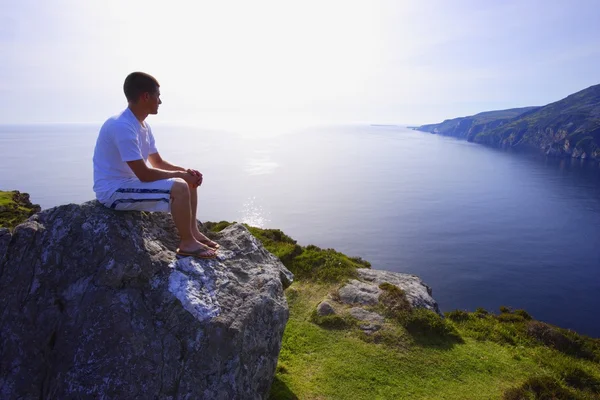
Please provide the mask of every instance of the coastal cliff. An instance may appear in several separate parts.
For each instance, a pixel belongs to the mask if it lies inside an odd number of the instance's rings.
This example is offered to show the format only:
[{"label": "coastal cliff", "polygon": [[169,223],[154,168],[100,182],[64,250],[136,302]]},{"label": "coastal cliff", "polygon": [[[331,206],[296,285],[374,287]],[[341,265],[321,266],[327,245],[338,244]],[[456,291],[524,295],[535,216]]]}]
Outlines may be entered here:
[{"label": "coastal cliff", "polygon": [[312,245],[301,246],[278,229],[262,229],[229,222],[204,223],[202,229],[222,246],[218,260],[174,259],[177,236],[170,216],[160,213],[116,212],[91,202],[80,205],[71,204],[39,212],[13,230],[0,229],[0,398],[45,399],[63,398],[252,399],[370,399],[375,398],[517,399],[526,398],[591,399],[600,396],[600,339],[589,338],[533,319],[526,311],[502,307],[498,315],[480,308],[472,312],[458,310],[441,314],[430,287],[413,275],[371,269],[368,261]]},{"label": "coastal cliff", "polygon": [[600,160],[600,85],[595,85],[555,102],[541,107],[528,107],[508,110],[484,112],[473,116],[453,119],[437,124],[424,125],[414,129],[459,138],[489,146],[532,151],[540,151],[549,156],[568,157],[583,159]]}]

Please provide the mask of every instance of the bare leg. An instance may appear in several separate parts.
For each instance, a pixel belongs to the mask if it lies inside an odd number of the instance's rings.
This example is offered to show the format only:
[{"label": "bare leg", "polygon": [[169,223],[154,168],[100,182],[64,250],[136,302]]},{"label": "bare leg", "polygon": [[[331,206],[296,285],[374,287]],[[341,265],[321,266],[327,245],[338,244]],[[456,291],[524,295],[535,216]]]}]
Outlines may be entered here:
[{"label": "bare leg", "polygon": [[172,216],[180,236],[180,250],[188,252],[194,252],[202,249],[206,249],[206,255],[215,253],[207,248],[208,247],[197,240],[192,229],[192,216],[196,212],[192,213],[191,200],[191,196],[190,191],[186,182],[182,180],[177,180],[173,185],[171,192],[172,201],[171,208]]},{"label": "bare leg", "polygon": [[197,188],[189,187],[190,195],[191,210],[192,214],[191,225],[191,229],[192,233],[196,240],[204,244],[214,248],[217,244],[211,240],[199,231],[198,227],[196,213],[197,215],[197,205],[198,201]]}]

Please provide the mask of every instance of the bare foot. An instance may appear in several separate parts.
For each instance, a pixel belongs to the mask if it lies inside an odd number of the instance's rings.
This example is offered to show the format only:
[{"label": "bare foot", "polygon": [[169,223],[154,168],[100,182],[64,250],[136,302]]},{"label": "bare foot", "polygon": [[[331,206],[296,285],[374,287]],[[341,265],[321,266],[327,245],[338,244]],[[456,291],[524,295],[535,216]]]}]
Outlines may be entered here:
[{"label": "bare foot", "polygon": [[212,249],[216,250],[220,248],[219,244],[211,240],[203,234],[198,231],[193,233],[194,238],[199,242],[204,245]]},{"label": "bare foot", "polygon": [[199,258],[212,258],[216,257],[216,250],[198,241],[194,240],[193,241],[181,242],[180,246],[177,250],[177,253],[183,255],[192,255]]}]

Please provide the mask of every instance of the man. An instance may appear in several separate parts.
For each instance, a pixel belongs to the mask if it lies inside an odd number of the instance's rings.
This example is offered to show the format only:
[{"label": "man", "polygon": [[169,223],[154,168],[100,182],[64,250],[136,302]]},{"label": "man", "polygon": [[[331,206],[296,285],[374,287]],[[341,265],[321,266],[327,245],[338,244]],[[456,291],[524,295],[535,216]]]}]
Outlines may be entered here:
[{"label": "man", "polygon": [[[215,258],[219,245],[209,239],[199,231],[196,220],[197,198],[197,188],[201,185],[203,178],[201,173],[193,169],[187,169],[173,165],[162,159],[156,147],[151,127],[144,121],[149,114],[157,115],[160,102],[159,84],[155,78],[143,72],[133,72],[126,77],[123,89],[128,102],[128,108],[118,115],[107,120],[100,129],[93,156],[94,172],[94,189],[97,199],[105,206],[115,210],[170,211],[180,236],[180,244],[176,254],[183,256],[193,256],[199,258]],[[146,162],[150,160],[151,168]]]}]

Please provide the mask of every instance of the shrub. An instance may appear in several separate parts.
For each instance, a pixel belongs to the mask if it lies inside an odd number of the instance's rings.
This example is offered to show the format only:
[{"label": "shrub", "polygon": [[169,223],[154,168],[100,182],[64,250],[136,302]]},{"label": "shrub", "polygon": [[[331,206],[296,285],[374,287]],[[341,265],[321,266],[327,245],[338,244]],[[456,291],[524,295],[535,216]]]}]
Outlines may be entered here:
[{"label": "shrub", "polygon": [[315,246],[307,246],[299,255],[295,257],[286,265],[295,275],[297,279],[301,279],[326,282],[340,282],[347,279],[357,277],[357,268],[362,266],[353,262],[347,256],[332,249],[323,250]]},{"label": "shrub", "polygon": [[213,222],[208,222],[203,222],[202,226],[210,231],[215,232],[219,232],[226,228],[227,227],[235,223],[235,222],[232,223],[227,221]]},{"label": "shrub", "polygon": [[481,307],[478,307],[475,311],[474,313],[478,315],[476,316],[486,316],[490,313],[487,310]]},{"label": "shrub", "polygon": [[256,238],[260,240],[266,249],[280,259],[285,266],[289,269],[291,263],[295,257],[302,253],[302,250],[301,246],[297,245],[295,240],[286,235],[280,229],[262,229],[245,225],[248,229]]},{"label": "shrub", "polygon": [[383,311],[389,318],[398,318],[400,314],[412,311],[412,307],[406,296],[405,292],[403,290],[392,284],[385,282],[379,285],[379,287],[383,291],[379,297],[379,302],[383,307]]},{"label": "shrub", "polygon": [[518,309],[514,311],[513,314],[518,315],[522,317],[526,320],[532,320],[532,318],[530,314],[526,311],[522,309]]},{"label": "shrub", "polygon": [[471,315],[467,312],[463,310],[456,310],[445,313],[445,316],[449,319],[456,322],[460,322],[469,320],[470,316]]},{"label": "shrub", "polygon": [[365,260],[360,257],[349,257],[350,260],[355,263],[361,265],[365,268],[371,268],[371,263]]},{"label": "shrub", "polygon": [[412,309],[412,312],[403,313],[400,317],[400,322],[407,330],[412,335],[429,335],[436,336],[442,339],[446,339],[450,338],[457,339],[461,339],[458,333],[452,325],[443,319],[436,313],[430,310],[422,308]]},{"label": "shrub", "polygon": [[510,313],[511,311],[509,307],[505,306],[500,306],[500,308],[499,309],[501,313]]},{"label": "shrub", "polygon": [[560,375],[567,385],[574,388],[582,390],[589,391],[596,394],[600,394],[600,379],[596,378],[580,368],[576,366],[569,365],[561,371]]},{"label": "shrub", "polygon": [[561,352],[578,357],[594,361],[600,361],[600,340],[582,336],[572,331],[553,327],[542,322],[536,321],[531,321],[527,324],[526,331],[527,335],[537,340],[547,346],[555,349]]},{"label": "shrub", "polygon": [[574,399],[574,395],[568,390],[562,387],[554,378],[547,376],[543,377],[534,377],[530,378],[519,387],[506,390],[503,395],[503,400],[518,400],[534,398],[535,399],[570,400]]},{"label": "shrub", "polygon": [[337,314],[321,316],[318,315],[316,309],[311,313],[310,321],[322,327],[330,329],[345,329],[350,328],[356,325],[357,321],[353,318],[349,316],[345,315],[339,315]]},{"label": "shrub", "polygon": [[508,323],[523,322],[525,321],[524,317],[520,315],[508,313],[503,313],[495,317],[498,321]]}]

